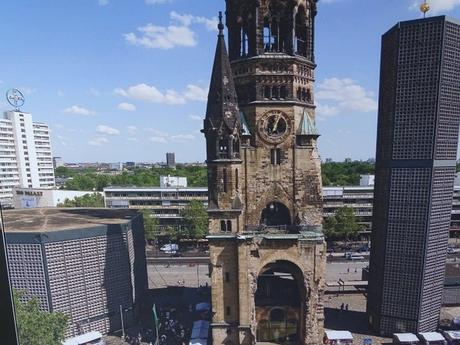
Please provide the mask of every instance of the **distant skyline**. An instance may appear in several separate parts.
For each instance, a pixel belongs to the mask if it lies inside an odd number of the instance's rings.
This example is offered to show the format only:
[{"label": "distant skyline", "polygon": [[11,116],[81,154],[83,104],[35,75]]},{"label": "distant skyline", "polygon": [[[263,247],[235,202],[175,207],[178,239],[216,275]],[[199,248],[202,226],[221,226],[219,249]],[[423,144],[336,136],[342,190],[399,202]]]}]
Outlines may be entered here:
[{"label": "distant skyline", "polygon": [[[0,56],[0,111],[11,110],[3,95],[9,88],[18,88],[25,94],[26,102],[22,110],[32,113],[34,121],[48,123],[52,131],[53,153],[68,162],[164,161],[166,152],[175,152],[177,162],[205,161],[205,139],[199,131],[202,126],[216,41],[217,12],[225,10],[225,0],[130,0],[30,1],[18,0],[4,3],[0,14],[3,52]],[[321,134],[319,148],[322,159],[330,158],[340,161],[347,157],[366,160],[375,156],[376,129],[381,35],[399,21],[420,18],[418,7],[423,1],[406,0],[373,1],[365,0],[319,0],[316,21],[316,72],[315,99],[317,107],[317,126]],[[447,15],[460,18],[460,0],[432,0],[429,15]]]}]

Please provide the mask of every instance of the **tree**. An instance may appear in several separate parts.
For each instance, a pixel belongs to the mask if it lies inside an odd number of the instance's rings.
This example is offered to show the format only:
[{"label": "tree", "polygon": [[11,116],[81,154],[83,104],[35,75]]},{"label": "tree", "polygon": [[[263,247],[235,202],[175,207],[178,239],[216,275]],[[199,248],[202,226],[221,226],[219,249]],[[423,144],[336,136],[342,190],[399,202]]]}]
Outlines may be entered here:
[{"label": "tree", "polygon": [[152,217],[152,212],[146,209],[144,209],[139,212],[141,212],[143,216],[144,224],[145,237],[148,243],[151,244],[156,240],[159,234],[158,228],[159,224],[158,218]]},{"label": "tree", "polygon": [[334,216],[326,219],[323,224],[324,231],[327,237],[333,239],[343,239],[347,241],[352,238],[356,237],[356,236],[361,229],[361,227],[358,223],[357,217],[355,216],[353,208],[347,207],[346,206],[336,211]]},{"label": "tree", "polygon": [[192,200],[181,212],[184,222],[188,228],[188,238],[199,239],[204,238],[208,232],[208,219],[207,212],[202,202],[196,200]]},{"label": "tree", "polygon": [[86,194],[80,197],[75,197],[73,200],[66,198],[64,202],[57,205],[57,207],[99,207],[101,208],[105,206],[104,201],[104,199],[102,195],[98,193],[94,193],[90,194]]},{"label": "tree", "polygon": [[60,312],[48,312],[40,310],[40,301],[35,297],[25,302],[25,294],[23,291],[13,290],[19,341],[20,345],[61,345],[64,339],[64,335],[67,325],[68,317],[64,314]]}]

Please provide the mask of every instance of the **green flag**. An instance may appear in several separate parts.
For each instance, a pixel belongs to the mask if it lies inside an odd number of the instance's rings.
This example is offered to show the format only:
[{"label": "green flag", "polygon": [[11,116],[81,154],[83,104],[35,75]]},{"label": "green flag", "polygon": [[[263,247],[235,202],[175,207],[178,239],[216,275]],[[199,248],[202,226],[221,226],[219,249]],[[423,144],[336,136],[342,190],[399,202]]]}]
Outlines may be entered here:
[{"label": "green flag", "polygon": [[154,303],[152,308],[153,314],[153,319],[156,327],[158,327],[159,321],[158,316],[157,318],[156,307]]}]

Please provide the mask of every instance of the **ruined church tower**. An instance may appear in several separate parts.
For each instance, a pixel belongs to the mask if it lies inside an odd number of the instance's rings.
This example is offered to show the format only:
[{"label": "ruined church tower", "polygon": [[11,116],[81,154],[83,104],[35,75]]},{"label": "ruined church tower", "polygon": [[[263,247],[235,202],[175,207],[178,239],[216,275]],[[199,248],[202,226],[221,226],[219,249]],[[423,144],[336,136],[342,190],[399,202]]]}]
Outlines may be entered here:
[{"label": "ruined church tower", "polygon": [[203,132],[206,137],[209,197],[209,233],[213,320],[211,325],[213,344],[253,344],[257,343],[318,344],[322,342],[323,330],[323,296],[325,261],[326,257],[324,237],[321,230],[322,210],[320,161],[317,149],[318,132],[316,128],[313,89],[315,63],[314,54],[314,20],[316,13],[316,0],[227,0],[226,22],[228,30],[228,53],[224,38],[224,26],[221,19]]}]

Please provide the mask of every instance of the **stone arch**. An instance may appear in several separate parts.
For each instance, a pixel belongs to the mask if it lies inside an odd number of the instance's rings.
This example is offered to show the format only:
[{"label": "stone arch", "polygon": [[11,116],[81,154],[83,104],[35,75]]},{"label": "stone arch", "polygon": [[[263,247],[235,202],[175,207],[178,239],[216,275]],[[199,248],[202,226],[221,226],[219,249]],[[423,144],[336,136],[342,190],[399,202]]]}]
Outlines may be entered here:
[{"label": "stone arch", "polygon": [[292,218],[291,213],[288,207],[282,203],[277,201],[273,201],[268,203],[262,211],[260,218],[260,225],[275,226],[292,225]]},{"label": "stone arch", "polygon": [[305,339],[308,298],[306,282],[302,268],[293,262],[286,260],[274,260],[260,266],[257,277],[257,289],[253,295],[256,323],[256,337],[257,341],[266,341],[276,344],[287,343],[301,343]]}]

